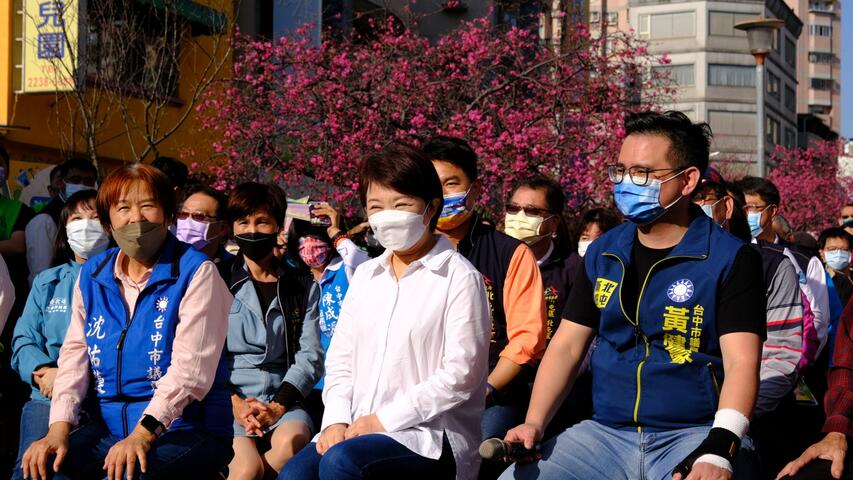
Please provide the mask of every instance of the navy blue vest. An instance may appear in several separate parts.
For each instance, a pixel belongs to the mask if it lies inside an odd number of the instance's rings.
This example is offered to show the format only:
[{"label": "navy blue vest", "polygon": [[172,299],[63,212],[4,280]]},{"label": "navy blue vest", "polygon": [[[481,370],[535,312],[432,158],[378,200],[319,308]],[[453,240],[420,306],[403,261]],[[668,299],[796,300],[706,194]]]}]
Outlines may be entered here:
[{"label": "navy blue vest", "polygon": [[466,237],[459,241],[457,249],[483,276],[492,316],[489,358],[489,372],[497,365],[501,353],[508,344],[506,317],[503,294],[510,263],[517,249],[521,242],[501,232],[496,231],[493,226],[483,223],[478,215],[471,220],[471,229]]},{"label": "navy blue vest", "polygon": [[615,228],[593,243],[584,259],[586,272],[594,290],[594,300],[601,313],[598,346],[592,356],[594,419],[603,424],[617,428],[643,427],[655,431],[711,424],[718,406],[719,394],[723,379],[722,359],[716,325],[719,290],[728,276],[737,252],[745,244],[717,226],[706,215],[696,215],[682,240],[666,258],[653,265],[647,277],[638,279],[641,289],[637,304],[623,303],[622,287],[626,273],[630,268],[633,244],[637,237],[637,225],[627,223]]},{"label": "navy blue vest", "polygon": [[[178,241],[169,233],[162,253],[136,303],[132,317],[127,310],[113,269],[119,249],[113,248],[87,261],[80,274],[80,285],[86,316],[86,338],[93,381],[92,386],[99,401],[101,414],[106,425],[115,437],[124,438],[132,431],[153,396],[156,381],[166,374],[171,362],[172,345],[179,320],[179,305],[197,269],[208,257]],[[203,401],[190,403],[183,411],[182,416],[171,424],[170,430],[197,429],[218,435],[233,436],[233,421],[229,391],[227,387],[228,371],[223,357],[219,363],[213,385]]]}]

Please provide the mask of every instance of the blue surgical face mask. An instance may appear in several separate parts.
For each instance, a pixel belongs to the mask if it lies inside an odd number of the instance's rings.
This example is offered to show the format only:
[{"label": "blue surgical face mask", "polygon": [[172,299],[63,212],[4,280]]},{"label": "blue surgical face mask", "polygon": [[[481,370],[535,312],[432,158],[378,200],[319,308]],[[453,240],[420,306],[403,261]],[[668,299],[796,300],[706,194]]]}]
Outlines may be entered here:
[{"label": "blue surgical face mask", "polygon": [[834,270],[839,271],[847,269],[850,266],[851,252],[847,250],[830,250],[824,252],[827,265]]},{"label": "blue surgical face mask", "polygon": [[66,183],[64,191],[65,198],[66,200],[72,196],[73,194],[81,191],[92,190],[97,190],[97,188],[93,186],[89,186],[81,184]]},{"label": "blue surgical face mask", "polygon": [[667,182],[681,175],[686,170],[682,171],[662,181],[651,177],[646,186],[639,186],[626,176],[614,188],[614,195],[617,207],[628,220],[636,224],[647,224],[657,219],[665,213],[667,209],[679,201],[683,196],[679,197],[668,205],[663,207],[660,202],[660,192],[662,184]]},{"label": "blue surgical face mask", "polygon": [[724,198],[721,198],[712,204],[708,204],[704,205],[701,206],[702,211],[710,218],[714,220],[713,210],[716,205],[721,202]]},{"label": "blue surgical face mask", "polygon": [[747,215],[747,222],[749,226],[752,238],[756,238],[763,232],[763,228],[761,225],[761,219],[763,214],[766,208],[759,212],[749,212]]}]

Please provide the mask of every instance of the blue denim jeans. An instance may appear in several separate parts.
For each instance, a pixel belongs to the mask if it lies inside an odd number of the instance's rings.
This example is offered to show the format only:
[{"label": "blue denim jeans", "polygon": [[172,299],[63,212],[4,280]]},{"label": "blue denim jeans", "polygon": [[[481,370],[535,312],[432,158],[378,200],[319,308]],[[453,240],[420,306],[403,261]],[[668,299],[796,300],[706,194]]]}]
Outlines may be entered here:
[{"label": "blue denim jeans", "polygon": [[279,480],[346,480],[399,478],[407,480],[425,479],[440,480],[455,478],[455,463],[451,447],[445,436],[441,458],[437,460],[426,458],[415,453],[386,435],[376,434],[368,434],[338,443],[321,456],[316,452],[316,444],[312,442],[305,447],[285,465],[277,478]]},{"label": "blue denim jeans", "polygon": [[23,473],[21,467],[22,456],[32,442],[40,439],[46,435],[48,431],[48,427],[50,410],[50,400],[43,400],[31,399],[24,405],[21,416],[20,425],[19,448],[14,471],[12,477],[13,480],[19,480],[23,478]]},{"label": "blue denim jeans", "polygon": [[[144,479],[211,478],[225,467],[233,458],[232,438],[225,438],[194,430],[180,430],[167,432],[153,443],[147,454],[148,465],[146,474],[139,474],[137,478]],[[102,468],[106,457],[111,447],[119,441],[101,423],[91,422],[76,429],[69,435],[69,451],[59,473],[53,479],[72,479],[76,480],[105,479],[106,473]]]},{"label": "blue denim jeans", "polygon": [[[672,470],[704,440],[711,426],[696,427],[663,432],[643,433],[633,430],[619,430],[607,427],[588,419],[541,444],[542,459],[536,462],[513,465],[501,475],[500,480],[556,480],[606,478],[612,480],[672,480]],[[744,437],[740,451],[733,463],[735,479],[748,479],[757,478],[757,464],[751,440]]]}]

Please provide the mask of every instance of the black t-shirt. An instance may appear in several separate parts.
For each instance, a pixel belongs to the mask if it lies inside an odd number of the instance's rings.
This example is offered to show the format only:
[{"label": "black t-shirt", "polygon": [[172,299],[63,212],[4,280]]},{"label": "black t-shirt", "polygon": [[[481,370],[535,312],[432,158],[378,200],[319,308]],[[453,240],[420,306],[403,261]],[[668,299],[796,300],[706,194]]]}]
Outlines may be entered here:
[{"label": "black t-shirt", "polygon": [[277,282],[261,282],[253,280],[252,281],[261,306],[262,314],[266,315],[266,313],[270,305],[277,295]]},{"label": "black t-shirt", "polygon": [[[744,244],[738,251],[728,278],[723,285],[719,296],[720,300],[717,312],[717,331],[720,336],[728,333],[739,332],[755,333],[766,338],[766,303],[754,300],[765,297],[761,258],[757,251]],[[563,318],[596,330],[599,326],[601,313],[594,303],[593,294],[593,286],[586,273],[584,264],[582,264],[563,312]],[[652,265],[667,256],[672,249],[653,249],[643,246],[639,241],[635,241],[632,251],[632,266],[626,273],[623,285],[623,304],[628,305],[636,305],[641,286]],[[629,316],[635,312],[628,311]]]}]

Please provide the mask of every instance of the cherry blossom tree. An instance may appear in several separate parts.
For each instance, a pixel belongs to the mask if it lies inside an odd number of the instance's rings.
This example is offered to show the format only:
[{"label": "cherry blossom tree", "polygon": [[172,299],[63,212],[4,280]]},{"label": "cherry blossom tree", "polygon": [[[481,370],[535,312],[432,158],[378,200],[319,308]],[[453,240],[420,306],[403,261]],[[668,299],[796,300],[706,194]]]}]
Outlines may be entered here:
[{"label": "cherry blossom tree", "polygon": [[839,142],[820,142],[807,149],[777,147],[771,156],[771,163],[778,165],[767,177],[778,187],[782,199],[781,214],[787,218],[795,229],[816,233],[835,224],[838,213],[847,199],[847,192],[842,185],[843,179],[837,178],[840,147]]},{"label": "cherry blossom tree", "polygon": [[486,211],[497,212],[514,180],[536,173],[557,178],[567,192],[569,212],[609,200],[611,193],[604,166],[616,160],[624,132],[623,119],[628,112],[652,109],[673,99],[672,83],[650,73],[655,65],[667,64],[669,59],[651,56],[643,42],[626,32],[597,37],[580,24],[566,32],[558,50],[530,30],[493,26],[486,20],[472,21],[434,43],[395,22],[379,20],[369,35],[356,34],[344,40],[330,36],[319,46],[312,46],[307,36],[268,41],[236,37],[233,78],[213,89],[199,106],[205,128],[214,130],[219,140],[213,146],[218,155],[194,167],[212,171],[221,189],[245,180],[258,178],[293,184],[309,177],[330,190],[318,193],[348,203],[356,196],[358,162],[395,139],[418,145],[436,133],[467,138],[479,156],[483,195],[477,200]]}]

